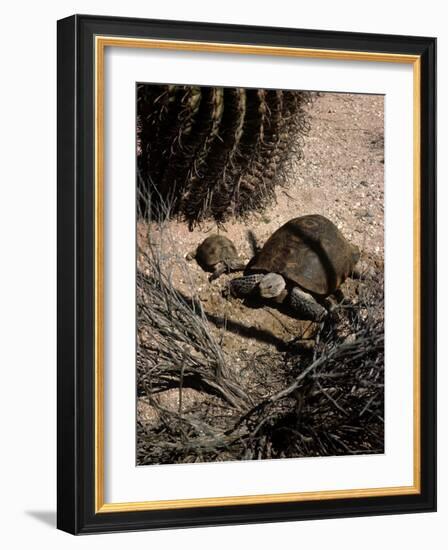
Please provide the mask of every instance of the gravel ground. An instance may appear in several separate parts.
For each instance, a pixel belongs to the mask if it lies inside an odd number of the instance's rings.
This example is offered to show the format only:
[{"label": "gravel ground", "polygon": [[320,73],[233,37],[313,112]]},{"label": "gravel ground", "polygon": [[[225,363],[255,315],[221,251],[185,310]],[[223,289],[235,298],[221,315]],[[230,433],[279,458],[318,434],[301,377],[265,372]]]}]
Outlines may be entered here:
[{"label": "gravel ground", "polygon": [[[384,102],[383,96],[326,93],[321,96],[311,109],[312,118],[310,135],[306,138],[303,159],[296,163],[291,173],[291,189],[287,192],[297,204],[297,210],[302,214],[318,212],[327,216],[341,229],[345,236],[355,243],[368,254],[383,258],[384,250]],[[280,198],[279,202],[288,208],[289,204]]]}]

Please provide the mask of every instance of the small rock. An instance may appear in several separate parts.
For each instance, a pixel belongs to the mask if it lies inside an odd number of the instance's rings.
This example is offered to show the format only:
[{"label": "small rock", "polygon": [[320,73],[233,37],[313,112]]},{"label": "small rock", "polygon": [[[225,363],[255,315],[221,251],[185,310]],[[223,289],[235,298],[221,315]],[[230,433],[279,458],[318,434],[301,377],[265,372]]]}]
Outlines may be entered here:
[{"label": "small rock", "polygon": [[367,209],[360,209],[354,214],[359,218],[372,218],[373,216],[373,214]]},{"label": "small rock", "polygon": [[352,334],[350,334],[345,338],[343,343],[346,344],[353,344],[356,340],[356,336],[353,332]]}]

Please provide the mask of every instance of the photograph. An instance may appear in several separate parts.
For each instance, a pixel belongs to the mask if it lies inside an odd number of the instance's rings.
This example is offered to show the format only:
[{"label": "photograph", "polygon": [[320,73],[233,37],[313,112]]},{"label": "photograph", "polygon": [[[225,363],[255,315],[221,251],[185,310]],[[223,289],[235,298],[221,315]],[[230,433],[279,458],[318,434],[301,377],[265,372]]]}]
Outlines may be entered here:
[{"label": "photograph", "polygon": [[136,466],[385,454],[384,294],[384,94],[328,92],[324,90],[265,89],[137,82],[135,92],[136,201]]},{"label": "photograph", "polygon": [[246,24],[73,14],[58,21],[58,224],[57,527],[72,534],[148,530],[428,512],[436,510],[436,307],[435,176],[436,38],[422,35],[370,32],[269,26]]}]

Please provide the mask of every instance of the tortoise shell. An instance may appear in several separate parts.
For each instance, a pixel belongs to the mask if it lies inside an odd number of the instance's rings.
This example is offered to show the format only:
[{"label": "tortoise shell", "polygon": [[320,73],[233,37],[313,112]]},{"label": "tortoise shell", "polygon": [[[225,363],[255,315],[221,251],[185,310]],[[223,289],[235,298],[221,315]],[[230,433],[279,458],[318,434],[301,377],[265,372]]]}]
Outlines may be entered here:
[{"label": "tortoise shell", "polygon": [[217,263],[224,261],[230,261],[238,258],[238,253],[232,241],[226,237],[221,235],[211,235],[204,240],[198,247],[196,253],[196,260],[203,269],[208,270],[212,269]]},{"label": "tortoise shell", "polygon": [[317,295],[326,296],[333,293],[351,273],[359,257],[359,250],[347,241],[339,230],[330,220],[320,215],[307,215],[290,220],[273,233],[260,251],[248,265],[245,273],[268,272],[280,273],[287,281]]}]

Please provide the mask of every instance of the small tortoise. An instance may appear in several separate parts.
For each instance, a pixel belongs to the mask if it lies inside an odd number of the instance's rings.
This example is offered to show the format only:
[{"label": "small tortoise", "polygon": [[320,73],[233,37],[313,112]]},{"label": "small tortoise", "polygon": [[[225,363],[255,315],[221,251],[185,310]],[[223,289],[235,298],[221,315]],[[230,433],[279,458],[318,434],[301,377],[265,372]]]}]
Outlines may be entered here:
[{"label": "small tortoise", "polygon": [[359,249],[347,241],[335,225],[322,215],[306,215],[289,221],[272,234],[263,247],[249,263],[243,276],[230,281],[230,291],[234,296],[245,297],[257,291],[262,298],[275,299],[276,302],[288,304],[295,312],[303,318],[320,321],[328,312],[322,305],[324,298],[336,292],[347,277],[352,275],[360,256]]},{"label": "small tortoise", "polygon": [[209,278],[210,282],[217,278],[226,271],[237,271],[245,269],[245,263],[239,257],[236,249],[232,241],[226,237],[221,235],[211,235],[204,240],[197,248],[196,252],[190,252],[185,258],[190,261],[196,259],[199,265],[206,271],[212,271],[212,275]]}]

